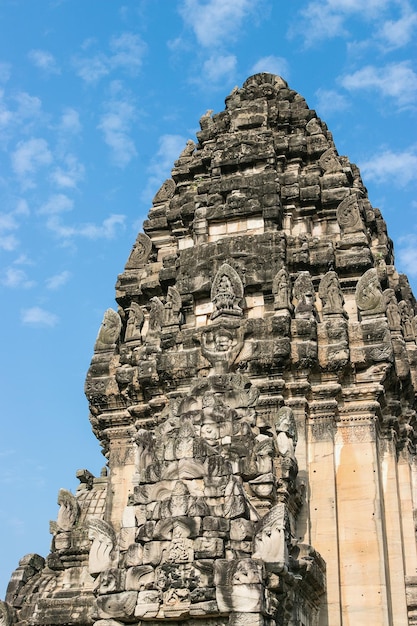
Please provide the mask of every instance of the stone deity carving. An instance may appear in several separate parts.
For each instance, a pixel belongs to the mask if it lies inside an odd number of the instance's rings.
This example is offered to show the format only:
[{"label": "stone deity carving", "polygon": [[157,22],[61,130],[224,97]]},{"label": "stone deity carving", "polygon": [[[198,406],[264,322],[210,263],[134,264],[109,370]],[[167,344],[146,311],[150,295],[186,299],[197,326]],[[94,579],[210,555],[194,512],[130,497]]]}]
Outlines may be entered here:
[{"label": "stone deity carving", "polygon": [[225,262],[218,271],[213,281],[211,292],[211,299],[215,307],[211,317],[213,320],[221,315],[242,317],[243,312],[239,305],[243,295],[243,287],[241,279],[235,270]]},{"label": "stone deity carving", "polygon": [[295,460],[295,448],[297,441],[297,427],[292,409],[286,406],[284,406],[279,409],[277,418],[274,424],[274,434],[279,456],[286,457]]},{"label": "stone deity carving", "polygon": [[344,298],[340,286],[337,274],[333,270],[325,274],[320,283],[318,292],[323,304],[323,314],[334,313],[343,313]]},{"label": "stone deity carving", "polygon": [[128,309],[127,310],[129,314],[126,327],[125,337],[125,341],[141,339],[141,330],[143,326],[144,322],[144,315],[142,309],[138,303],[132,301]]},{"label": "stone deity carving", "polygon": [[284,268],[278,272],[274,278],[273,283],[274,305],[274,310],[285,309],[291,309],[291,291],[290,278],[287,270]]},{"label": "stone deity carving", "polygon": [[182,305],[180,293],[178,291],[175,287],[169,286],[168,289],[166,302],[164,306],[164,325],[167,326],[176,325],[180,324],[181,320],[181,307]]},{"label": "stone deity carving", "polygon": [[402,300],[398,306],[404,337],[407,340],[414,340],[414,335],[412,321],[414,314],[413,310],[408,301]]},{"label": "stone deity carving", "polygon": [[315,293],[313,284],[309,272],[301,272],[294,283],[293,292],[295,297],[298,301],[295,312],[296,318],[305,319],[313,321],[317,319],[317,313],[315,305]]},{"label": "stone deity carving", "polygon": [[216,374],[227,373],[237,357],[243,346],[243,335],[241,329],[228,329],[221,326],[216,327],[209,327],[204,330],[201,336],[201,353],[210,363],[213,367]]},{"label": "stone deity carving", "polygon": [[395,293],[394,289],[386,289],[383,293],[383,295],[386,307],[386,313],[388,321],[388,325],[390,330],[401,330],[401,319],[399,311],[398,302]]}]

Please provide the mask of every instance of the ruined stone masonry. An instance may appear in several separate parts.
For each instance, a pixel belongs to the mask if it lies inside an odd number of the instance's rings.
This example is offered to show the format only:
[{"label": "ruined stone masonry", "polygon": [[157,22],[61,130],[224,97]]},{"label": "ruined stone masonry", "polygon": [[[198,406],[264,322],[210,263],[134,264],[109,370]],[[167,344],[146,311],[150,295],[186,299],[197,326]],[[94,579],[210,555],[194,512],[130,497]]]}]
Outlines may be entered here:
[{"label": "ruined stone masonry", "polygon": [[100,478],[85,470],[77,472],[80,484],[75,495],[64,489],[59,492],[57,522],[51,522],[52,547],[46,559],[34,554],[25,556],[12,576],[5,602],[0,603],[0,626],[124,626],[227,626],[407,626],[417,624],[417,565],[414,514],[416,510],[416,447],[417,328],[416,303],[406,277],[395,270],[392,247],[381,212],[371,206],[357,167],[338,153],[326,125],[296,92],[277,76],[258,73],[228,95],[224,112],[202,116],[196,143],[189,141],[157,194],[116,286],[117,310],[105,311],[85,385],[92,427],[108,461]]}]

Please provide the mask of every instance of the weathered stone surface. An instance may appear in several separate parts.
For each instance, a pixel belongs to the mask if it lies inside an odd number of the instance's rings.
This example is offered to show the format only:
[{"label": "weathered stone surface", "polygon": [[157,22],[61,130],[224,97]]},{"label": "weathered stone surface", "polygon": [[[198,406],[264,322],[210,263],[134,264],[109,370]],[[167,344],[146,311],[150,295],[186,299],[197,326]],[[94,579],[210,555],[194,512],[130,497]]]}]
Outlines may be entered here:
[{"label": "weathered stone surface", "polygon": [[203,115],[197,143],[189,141],[155,199],[115,289],[119,310],[106,310],[85,384],[92,427],[105,453],[109,470],[97,479],[84,470],[75,496],[61,489],[57,522],[51,522],[52,548],[46,561],[34,554],[24,558],[12,578],[0,615],[3,624],[72,624],[117,626],[124,623],[185,626],[343,626],[347,624],[416,624],[416,556],[413,483],[416,450],[417,330],[416,302],[406,279],[395,271],[390,240],[380,211],[371,207],[357,167],[338,153],[326,126],[281,77],[258,73],[229,95],[223,113]]}]

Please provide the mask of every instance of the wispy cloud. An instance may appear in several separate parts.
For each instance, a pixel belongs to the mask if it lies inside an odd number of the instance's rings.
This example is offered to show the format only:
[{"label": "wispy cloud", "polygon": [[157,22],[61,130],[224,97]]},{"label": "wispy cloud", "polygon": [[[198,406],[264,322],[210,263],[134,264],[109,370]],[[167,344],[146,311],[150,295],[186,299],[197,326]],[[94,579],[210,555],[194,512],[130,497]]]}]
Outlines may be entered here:
[{"label": "wispy cloud", "polygon": [[408,61],[389,64],[383,67],[377,67],[372,65],[368,65],[350,74],[343,76],[340,80],[341,84],[349,91],[357,91],[362,90],[375,91],[385,97],[395,98],[396,103],[402,108],[406,108],[416,103],[417,99],[417,75],[412,68]]},{"label": "wispy cloud", "polygon": [[37,283],[29,279],[25,271],[19,268],[13,266],[9,266],[2,273],[0,281],[3,286],[10,288],[22,288],[27,289],[32,287]]},{"label": "wispy cloud", "polygon": [[58,289],[67,283],[71,276],[70,272],[66,270],[58,274],[52,276],[46,280],[46,287],[50,290],[54,290]]},{"label": "wispy cloud", "polygon": [[111,54],[109,57],[109,61],[111,68],[118,68],[123,69],[134,75],[136,75],[142,65],[144,56],[146,52],[147,47],[146,45],[139,36],[130,32],[126,32],[118,36],[114,36],[110,41],[110,46]]},{"label": "wispy cloud", "polygon": [[397,264],[402,271],[413,277],[417,277],[417,235],[413,234],[412,234],[399,238],[396,249],[396,256]]},{"label": "wispy cloud", "polygon": [[250,73],[253,74],[264,72],[275,74],[280,76],[284,78],[284,79],[288,79],[290,73],[289,68],[289,64],[285,58],[272,55],[260,58],[250,69]]},{"label": "wispy cloud", "polygon": [[141,195],[143,202],[150,202],[160,186],[169,175],[176,159],[177,160],[181,153],[185,148],[187,139],[181,135],[169,134],[164,134],[158,139],[159,146],[157,151],[152,159],[148,168],[149,177],[146,186]]},{"label": "wispy cloud", "polygon": [[69,197],[64,194],[54,194],[39,208],[38,213],[42,215],[54,215],[73,210],[73,201]]},{"label": "wispy cloud", "polygon": [[53,55],[49,52],[44,50],[36,49],[32,49],[28,54],[28,58],[35,66],[43,71],[48,74],[60,74],[60,69]]},{"label": "wispy cloud", "polygon": [[[89,56],[82,56],[76,57],[73,61],[78,76],[87,83],[95,83],[114,70],[118,69],[126,72],[132,75],[136,75],[142,65],[147,46],[138,35],[130,32],[125,32],[117,36],[112,37],[109,44],[109,53],[99,51]],[[89,40],[84,47],[89,49],[96,42]]]},{"label": "wispy cloud", "polygon": [[32,307],[21,311],[21,320],[24,325],[34,326],[41,327],[54,327],[58,323],[59,319],[57,315],[38,306],[34,306]]},{"label": "wispy cloud", "polygon": [[49,149],[47,141],[42,138],[32,138],[25,141],[20,141],[11,156],[12,164],[12,168],[15,173],[21,180],[25,187],[33,186],[33,182],[31,176],[40,168],[51,164],[52,160],[52,155]]},{"label": "wispy cloud", "polygon": [[348,35],[348,30],[346,22],[352,16],[366,20],[381,19],[385,9],[396,0],[367,0],[367,3],[360,0],[313,0],[300,10],[298,15],[294,18],[294,25],[289,29],[289,37],[301,36],[304,40],[306,46],[310,46],[319,41]]},{"label": "wispy cloud", "polygon": [[19,229],[20,225],[19,217],[26,216],[29,214],[27,203],[23,198],[17,201],[15,209],[8,212],[0,213],[0,249],[7,251],[13,251],[18,247],[19,241],[14,232]]},{"label": "wispy cloud", "polygon": [[51,174],[51,180],[57,187],[66,188],[75,188],[80,181],[84,178],[85,170],[84,166],[80,163],[74,155],[70,154],[64,157],[64,167],[59,166],[54,169]]},{"label": "wispy cloud", "polygon": [[214,84],[224,80],[231,80],[236,73],[237,60],[234,55],[213,55],[204,62],[202,72],[201,81],[205,86],[208,82]]},{"label": "wispy cloud", "polygon": [[59,215],[51,215],[47,221],[47,226],[59,239],[68,240],[78,237],[94,240],[99,239],[113,239],[117,234],[119,230],[125,227],[126,216],[121,214],[113,214],[103,220],[102,224],[87,223],[69,226],[62,223]]},{"label": "wispy cloud", "polygon": [[400,187],[404,187],[412,182],[416,182],[417,162],[417,152],[414,147],[402,152],[394,152],[390,150],[385,150],[374,155],[366,161],[360,164],[360,168],[364,179],[374,180],[380,184],[384,183]]},{"label": "wispy cloud", "polygon": [[129,98],[120,94],[120,96],[109,101],[106,106],[107,110],[101,117],[98,127],[103,133],[105,143],[110,147],[113,161],[118,167],[125,167],[137,154],[136,148],[133,140],[130,135],[131,126],[136,117],[136,113],[135,108]]},{"label": "wispy cloud", "polygon": [[348,109],[350,105],[346,96],[334,90],[318,89],[315,94],[317,101],[316,107],[319,115],[324,117],[329,116],[335,113],[337,114]]},{"label": "wispy cloud", "polygon": [[65,133],[76,134],[80,132],[82,127],[80,122],[79,113],[73,108],[69,107],[65,108],[62,114],[59,125],[59,130]]},{"label": "wispy cloud", "polygon": [[223,0],[209,0],[207,3],[200,0],[183,0],[179,7],[179,11],[185,23],[192,28],[199,44],[204,47],[212,47],[233,39],[241,30],[243,21],[255,12],[260,4],[259,0],[233,0],[233,2],[226,2]]},{"label": "wispy cloud", "polygon": [[399,19],[395,20],[388,20],[383,23],[378,31],[377,36],[381,39],[385,46],[388,45],[390,49],[400,48],[407,45],[411,41],[417,26],[417,12],[413,11],[408,3],[402,4],[403,13]]},{"label": "wispy cloud", "polygon": [[0,82],[3,83],[7,82],[9,80],[11,73],[11,65],[8,63],[4,62],[0,62]]}]

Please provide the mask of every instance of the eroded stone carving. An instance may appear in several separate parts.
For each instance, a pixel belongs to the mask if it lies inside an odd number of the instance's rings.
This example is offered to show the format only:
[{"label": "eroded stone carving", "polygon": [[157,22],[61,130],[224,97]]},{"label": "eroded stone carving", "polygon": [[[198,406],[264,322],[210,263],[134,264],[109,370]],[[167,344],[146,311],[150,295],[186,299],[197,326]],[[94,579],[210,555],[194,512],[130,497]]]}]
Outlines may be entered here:
[{"label": "eroded stone carving", "polygon": [[360,213],[356,194],[347,197],[340,203],[337,209],[337,218],[342,234],[354,233],[363,230],[363,224]]},{"label": "eroded stone carving", "polygon": [[291,285],[289,276],[288,271],[283,267],[275,276],[273,282],[274,303],[274,307],[276,310],[285,309],[291,309]]},{"label": "eroded stone carving", "polygon": [[125,267],[126,270],[133,269],[138,269],[144,266],[150,255],[152,248],[152,243],[150,239],[147,235],[143,233],[139,233],[128,260]]},{"label": "eroded stone carving", "polygon": [[80,511],[78,503],[72,493],[64,489],[60,489],[58,496],[58,503],[60,506],[57,519],[57,524],[60,529],[66,531],[70,531],[78,521]]},{"label": "eroded stone carving", "polygon": [[331,271],[326,273],[320,282],[318,294],[322,301],[323,307],[323,314],[335,313],[339,314],[344,312],[344,299],[336,272]]},{"label": "eroded stone carving", "polygon": [[241,307],[239,306],[243,296],[243,286],[240,278],[236,271],[225,262],[219,269],[213,281],[211,292],[211,299],[215,307],[215,309],[211,317],[213,320],[223,315],[228,316],[241,317],[243,313]]},{"label": "eroded stone carving", "polygon": [[120,316],[117,312],[110,308],[105,311],[103,319],[96,341],[94,349],[98,351],[113,349],[119,337],[122,325]]},{"label": "eroded stone carving", "polygon": [[90,575],[96,575],[112,567],[114,554],[113,553],[116,542],[116,537],[113,529],[106,521],[99,519],[92,519],[89,524],[89,529],[88,534],[89,538],[92,542],[89,553],[89,560],[88,562]]},{"label": "eroded stone carving", "polygon": [[370,315],[384,313],[385,311],[385,304],[380,283],[378,277],[376,269],[371,268],[359,279],[356,290],[356,302],[359,309],[363,315]]}]

